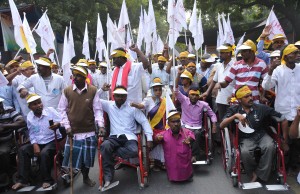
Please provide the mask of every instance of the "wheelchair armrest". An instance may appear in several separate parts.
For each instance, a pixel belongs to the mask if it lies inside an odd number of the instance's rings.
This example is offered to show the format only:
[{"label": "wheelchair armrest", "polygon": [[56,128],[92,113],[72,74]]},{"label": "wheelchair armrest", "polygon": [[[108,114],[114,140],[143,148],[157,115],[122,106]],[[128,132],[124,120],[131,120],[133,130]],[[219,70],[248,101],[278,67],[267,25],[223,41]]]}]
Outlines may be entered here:
[{"label": "wheelchair armrest", "polygon": [[285,119],[284,116],[278,117],[274,116],[270,117],[275,121],[277,122],[281,122]]},{"label": "wheelchair armrest", "polygon": [[234,123],[237,124],[240,122],[238,119],[234,119]]}]

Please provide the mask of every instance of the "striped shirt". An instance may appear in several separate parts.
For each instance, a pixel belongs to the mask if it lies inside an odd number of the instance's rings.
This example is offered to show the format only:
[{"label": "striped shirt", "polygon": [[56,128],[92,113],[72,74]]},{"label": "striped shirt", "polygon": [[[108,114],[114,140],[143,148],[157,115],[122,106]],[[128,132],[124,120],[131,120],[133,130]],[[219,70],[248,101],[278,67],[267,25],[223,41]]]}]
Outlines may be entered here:
[{"label": "striped shirt", "polygon": [[260,80],[263,79],[268,72],[268,68],[264,61],[256,57],[254,61],[254,63],[252,67],[247,64],[244,60],[237,61],[231,68],[228,74],[225,78],[225,82],[231,83],[234,79],[236,82],[233,92],[233,96],[234,94],[236,89],[243,85],[247,85],[250,89],[252,92],[253,100],[256,102],[260,101],[259,100],[259,90],[258,88]]}]

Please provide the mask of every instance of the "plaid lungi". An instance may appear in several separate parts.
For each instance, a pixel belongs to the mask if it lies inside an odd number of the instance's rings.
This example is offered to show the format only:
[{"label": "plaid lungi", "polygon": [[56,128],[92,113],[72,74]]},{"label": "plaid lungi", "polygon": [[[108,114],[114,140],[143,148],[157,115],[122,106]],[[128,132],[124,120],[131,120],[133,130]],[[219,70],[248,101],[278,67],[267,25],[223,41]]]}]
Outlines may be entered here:
[{"label": "plaid lungi", "polygon": [[[95,136],[94,136],[79,140],[73,140],[73,144],[72,161],[72,167],[77,169],[81,169],[83,164],[86,168],[94,167],[94,161],[96,153],[96,146],[97,142]],[[69,137],[68,137],[66,141],[64,153],[64,157],[62,165],[64,167],[69,167],[70,152]]]}]

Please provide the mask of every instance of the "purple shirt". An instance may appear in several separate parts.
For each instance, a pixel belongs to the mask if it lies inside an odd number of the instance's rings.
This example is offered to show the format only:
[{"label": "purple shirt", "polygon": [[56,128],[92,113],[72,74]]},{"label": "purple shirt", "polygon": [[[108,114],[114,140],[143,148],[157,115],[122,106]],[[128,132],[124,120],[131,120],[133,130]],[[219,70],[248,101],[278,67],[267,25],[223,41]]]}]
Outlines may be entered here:
[{"label": "purple shirt", "polygon": [[182,114],[182,115],[181,119],[183,124],[188,125],[192,127],[202,127],[203,113],[204,107],[205,109],[206,107],[208,116],[210,117],[212,122],[217,122],[217,118],[215,114],[207,103],[203,101],[199,101],[194,105],[191,104],[189,97],[184,96],[176,87],[175,92],[176,97],[181,104]]},{"label": "purple shirt", "polygon": [[165,160],[165,164],[167,172],[168,178],[171,181],[182,181],[186,180],[190,178],[193,172],[193,170],[191,160],[192,154],[191,147],[188,145],[183,143],[183,140],[189,137],[195,140],[195,138],[194,133],[187,129],[183,128],[181,128],[178,136],[176,139],[172,134],[172,132],[170,128],[160,133],[159,134],[163,136],[162,144],[163,146]]}]

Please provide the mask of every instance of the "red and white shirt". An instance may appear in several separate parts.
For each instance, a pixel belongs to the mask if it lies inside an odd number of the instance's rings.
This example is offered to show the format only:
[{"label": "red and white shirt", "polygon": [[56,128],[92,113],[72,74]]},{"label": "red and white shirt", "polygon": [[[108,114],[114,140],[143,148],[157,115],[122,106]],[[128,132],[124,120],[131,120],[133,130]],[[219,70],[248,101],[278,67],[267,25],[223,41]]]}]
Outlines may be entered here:
[{"label": "red and white shirt", "polygon": [[233,96],[234,96],[236,89],[243,85],[247,85],[250,89],[252,92],[253,100],[256,102],[260,101],[259,100],[259,88],[258,88],[260,80],[263,79],[268,72],[268,68],[265,62],[262,60],[256,57],[254,61],[254,65],[253,66],[249,66],[244,60],[237,61],[231,68],[228,74],[225,78],[226,82],[230,83],[234,80],[236,81],[235,86],[233,92]]}]

